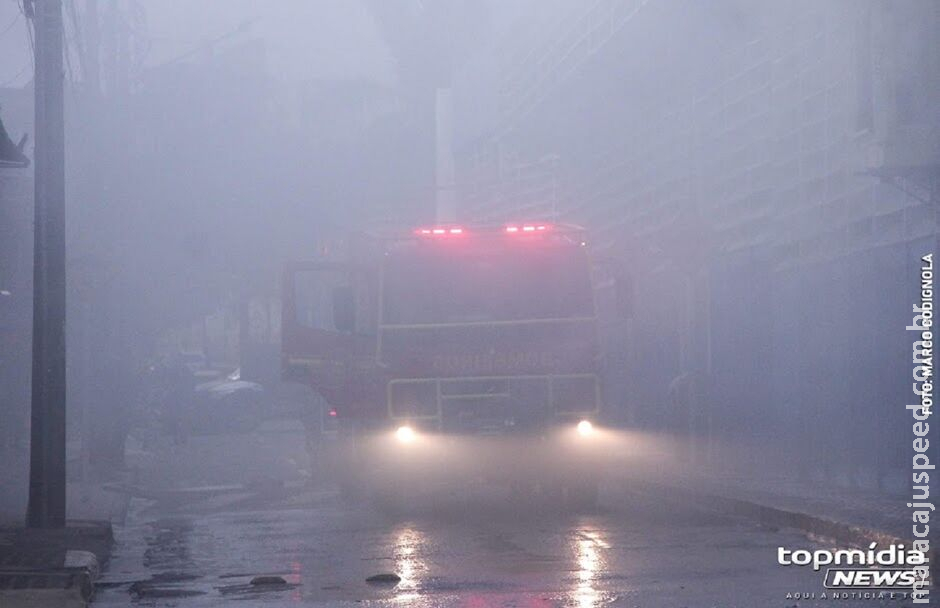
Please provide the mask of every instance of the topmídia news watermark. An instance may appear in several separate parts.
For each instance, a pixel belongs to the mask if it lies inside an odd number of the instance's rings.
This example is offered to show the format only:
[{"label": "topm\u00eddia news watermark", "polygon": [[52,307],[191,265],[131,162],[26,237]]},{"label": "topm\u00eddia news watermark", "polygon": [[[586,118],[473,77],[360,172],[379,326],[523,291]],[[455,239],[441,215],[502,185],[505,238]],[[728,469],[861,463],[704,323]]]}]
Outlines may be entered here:
[{"label": "topm\u00eddia news watermark", "polygon": [[[916,403],[905,406],[913,415],[913,445],[914,453],[912,465],[912,501],[906,504],[912,511],[914,549],[928,556],[930,551],[929,520],[935,506],[930,500],[930,472],[936,468],[931,464],[927,452],[929,445],[927,436],[929,429],[928,419],[932,411],[932,379],[933,375],[932,352],[933,278],[932,253],[921,257],[920,282],[920,302],[913,305],[913,323],[905,328],[919,333],[912,345],[913,379],[913,391]],[[911,596],[913,603],[929,603],[929,563],[916,567],[918,579],[913,586]]]}]

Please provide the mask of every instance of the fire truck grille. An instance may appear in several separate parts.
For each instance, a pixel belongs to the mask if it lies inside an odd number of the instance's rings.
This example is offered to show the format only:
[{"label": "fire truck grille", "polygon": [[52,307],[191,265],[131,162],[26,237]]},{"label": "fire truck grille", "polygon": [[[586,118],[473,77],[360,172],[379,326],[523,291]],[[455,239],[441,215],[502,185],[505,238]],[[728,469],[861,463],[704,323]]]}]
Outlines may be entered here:
[{"label": "fire truck grille", "polygon": [[596,375],[591,374],[464,378],[409,379],[393,380],[389,385],[389,413],[394,419],[435,419],[443,431],[462,432],[503,432],[536,428],[555,416],[594,412],[598,406],[598,388]]}]

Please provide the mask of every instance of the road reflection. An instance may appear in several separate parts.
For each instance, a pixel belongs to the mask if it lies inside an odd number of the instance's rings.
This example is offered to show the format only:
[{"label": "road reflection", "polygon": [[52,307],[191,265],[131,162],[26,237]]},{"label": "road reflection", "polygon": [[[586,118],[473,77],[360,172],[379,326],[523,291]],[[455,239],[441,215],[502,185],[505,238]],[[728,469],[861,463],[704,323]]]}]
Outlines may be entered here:
[{"label": "road reflection", "polygon": [[573,542],[573,549],[577,565],[577,581],[573,596],[580,608],[593,608],[600,605],[603,599],[601,592],[595,587],[599,575],[606,567],[606,550],[610,548],[601,532],[594,530],[577,530]]},{"label": "road reflection", "polygon": [[427,565],[420,556],[419,550],[426,542],[423,534],[419,530],[406,526],[397,531],[394,552],[395,570],[401,579],[396,588],[396,594],[392,600],[406,605],[415,601],[419,596],[419,576],[427,571]]},{"label": "road reflection", "polygon": [[301,562],[297,560],[292,560],[290,564],[290,573],[284,577],[287,582],[291,584],[296,585],[292,591],[289,599],[294,603],[299,603],[304,599],[301,590],[301,586],[303,582],[303,568]]}]

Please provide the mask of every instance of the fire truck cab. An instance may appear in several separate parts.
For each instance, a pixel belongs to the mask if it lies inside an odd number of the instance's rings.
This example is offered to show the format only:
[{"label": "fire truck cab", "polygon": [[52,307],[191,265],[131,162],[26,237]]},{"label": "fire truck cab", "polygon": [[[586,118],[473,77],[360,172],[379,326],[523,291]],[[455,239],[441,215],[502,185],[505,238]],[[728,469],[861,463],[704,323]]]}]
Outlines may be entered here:
[{"label": "fire truck cab", "polygon": [[587,505],[596,502],[597,480],[590,443],[601,407],[596,313],[584,230],[576,226],[544,223],[521,223],[495,226],[432,226],[397,235],[374,236],[356,240],[345,260],[327,259],[289,263],[283,280],[282,361],[284,378],[309,385],[326,402],[324,430],[332,435],[336,447],[322,457],[340,481],[354,487],[371,487],[378,496],[408,491],[416,484],[473,479],[503,480],[515,486],[562,494],[570,504]]}]

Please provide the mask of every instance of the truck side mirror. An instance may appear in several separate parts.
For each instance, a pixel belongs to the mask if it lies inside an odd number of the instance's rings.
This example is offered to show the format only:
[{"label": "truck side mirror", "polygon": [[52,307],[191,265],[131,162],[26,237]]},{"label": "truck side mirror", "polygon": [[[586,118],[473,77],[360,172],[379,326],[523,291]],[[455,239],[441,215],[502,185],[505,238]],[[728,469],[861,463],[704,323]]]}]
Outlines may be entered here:
[{"label": "truck side mirror", "polygon": [[344,332],[353,332],[355,329],[356,306],[354,290],[351,286],[338,286],[333,289],[332,298],[333,325],[337,331]]}]

